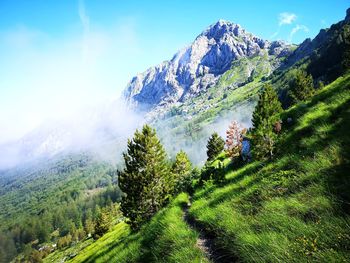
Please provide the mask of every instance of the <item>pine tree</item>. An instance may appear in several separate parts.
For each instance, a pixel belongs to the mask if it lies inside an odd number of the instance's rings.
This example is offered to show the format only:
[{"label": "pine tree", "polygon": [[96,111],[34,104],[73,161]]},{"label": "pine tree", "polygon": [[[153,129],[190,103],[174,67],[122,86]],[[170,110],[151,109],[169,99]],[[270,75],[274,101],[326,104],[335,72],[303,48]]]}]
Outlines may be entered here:
[{"label": "pine tree", "polygon": [[252,135],[253,149],[253,153],[257,158],[262,159],[266,157],[272,157],[277,135],[274,131],[277,122],[280,122],[279,115],[282,111],[281,103],[278,99],[277,93],[274,90],[271,85],[267,84],[259,95],[259,99],[256,107],[253,113],[253,117],[252,121],[253,125]]},{"label": "pine tree", "polygon": [[173,181],[167,162],[166,154],[158,138],[154,129],[147,125],[144,125],[141,132],[137,129],[132,140],[128,140],[127,151],[123,155],[125,163],[125,169],[119,172],[119,183],[120,189],[127,195],[122,200],[121,205],[121,209],[124,215],[129,218],[132,229],[140,228],[141,224],[149,219],[164,205],[172,191]]},{"label": "pine tree", "polygon": [[313,95],[315,90],[314,88],[313,79],[311,75],[309,75],[304,71],[300,70],[296,70],[293,77],[292,78],[289,83],[290,93],[290,95],[294,103],[296,103],[300,101],[304,101],[308,99]]},{"label": "pine tree", "polygon": [[182,191],[189,191],[192,182],[191,181],[191,175],[192,165],[187,155],[184,151],[181,150],[176,156],[175,161],[172,166],[172,172],[174,175],[175,180],[175,184],[174,193],[178,193]]},{"label": "pine tree", "polygon": [[216,132],[212,134],[207,143],[207,161],[210,161],[216,158],[224,149],[225,142]]},{"label": "pine tree", "polygon": [[105,210],[107,209],[102,209],[101,213],[99,214],[95,224],[94,234],[94,238],[97,239],[99,238],[108,231],[111,225],[111,221],[112,219],[108,211]]}]

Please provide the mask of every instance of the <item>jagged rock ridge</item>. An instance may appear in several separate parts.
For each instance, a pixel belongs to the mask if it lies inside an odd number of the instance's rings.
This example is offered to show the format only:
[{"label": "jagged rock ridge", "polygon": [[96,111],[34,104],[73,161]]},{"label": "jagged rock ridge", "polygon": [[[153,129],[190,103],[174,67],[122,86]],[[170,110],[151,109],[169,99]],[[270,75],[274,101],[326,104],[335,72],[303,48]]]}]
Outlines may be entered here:
[{"label": "jagged rock ridge", "polygon": [[127,102],[139,110],[144,110],[148,111],[157,106],[162,106],[183,101],[188,97],[195,95],[215,84],[219,76],[231,67],[232,62],[243,57],[250,57],[255,55],[266,54],[278,57],[287,55],[290,51],[290,45],[280,41],[269,42],[253,35],[247,32],[239,25],[223,20],[219,20],[218,22],[210,26],[196,38],[194,42],[189,46],[179,51],[170,61],[166,61],[139,74],[132,79],[128,84],[123,95]]}]

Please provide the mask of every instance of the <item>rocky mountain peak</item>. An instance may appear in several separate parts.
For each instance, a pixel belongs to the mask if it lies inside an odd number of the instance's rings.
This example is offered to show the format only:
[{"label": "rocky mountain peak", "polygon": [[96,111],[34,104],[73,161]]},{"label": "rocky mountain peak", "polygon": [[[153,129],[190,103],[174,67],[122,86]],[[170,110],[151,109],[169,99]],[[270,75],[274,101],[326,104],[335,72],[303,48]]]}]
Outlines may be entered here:
[{"label": "rocky mountain peak", "polygon": [[211,25],[204,31],[199,35],[201,36],[205,36],[209,39],[214,39],[218,41],[221,38],[226,34],[231,34],[237,37],[241,36],[240,35],[245,33],[245,30],[238,24],[233,23],[229,21],[220,19],[215,23]]},{"label": "rocky mountain peak", "polygon": [[197,36],[192,44],[176,53],[170,61],[166,61],[139,74],[130,81],[124,92],[124,97],[128,103],[142,111],[148,111],[155,107],[164,106],[183,101],[187,98],[193,96],[214,85],[222,74],[229,69],[234,61],[244,57],[267,54],[271,56],[276,56],[285,55],[289,50],[289,46],[285,43],[280,41],[270,42],[255,36],[247,31],[239,25],[225,20],[220,20],[211,25],[199,35]]}]

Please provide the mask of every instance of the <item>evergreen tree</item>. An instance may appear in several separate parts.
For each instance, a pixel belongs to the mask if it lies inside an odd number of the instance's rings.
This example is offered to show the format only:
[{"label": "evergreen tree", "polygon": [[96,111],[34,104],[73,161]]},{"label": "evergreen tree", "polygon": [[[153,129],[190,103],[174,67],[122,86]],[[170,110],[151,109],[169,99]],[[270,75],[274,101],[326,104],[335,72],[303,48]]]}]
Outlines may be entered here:
[{"label": "evergreen tree", "polygon": [[128,144],[127,151],[123,155],[125,163],[125,169],[119,173],[119,183],[120,189],[127,195],[122,200],[121,205],[121,209],[124,215],[129,218],[132,228],[137,229],[144,222],[149,219],[164,205],[172,191],[173,179],[169,170],[164,149],[156,135],[156,131],[146,124],[140,133],[137,129],[132,140],[128,140]]},{"label": "evergreen tree", "polygon": [[111,223],[112,218],[111,217],[108,211],[105,210],[107,209],[102,209],[102,210],[98,217],[96,221],[94,232],[94,238],[97,239],[99,238],[109,230]]},{"label": "evergreen tree", "polygon": [[222,137],[220,137],[216,132],[212,134],[207,143],[207,161],[210,161],[216,158],[224,149],[225,142]]},{"label": "evergreen tree", "polygon": [[174,174],[175,182],[174,193],[178,193],[182,191],[189,191],[189,189],[191,185],[191,173],[192,165],[187,155],[184,151],[181,150],[176,156],[175,161],[172,166],[172,173]]},{"label": "evergreen tree", "polygon": [[306,71],[300,70],[296,70],[293,77],[292,78],[289,83],[290,93],[292,100],[296,103],[300,101],[304,101],[308,99],[313,95],[315,90],[314,88],[313,79],[311,75],[307,75]]},{"label": "evergreen tree", "polygon": [[256,107],[253,113],[253,120],[252,118],[253,128],[252,133],[253,151],[254,155],[260,159],[267,157],[272,157],[275,143],[277,135],[274,131],[277,122],[279,122],[279,115],[282,111],[281,103],[278,99],[277,93],[274,90],[271,85],[267,84],[259,95],[259,99]]}]

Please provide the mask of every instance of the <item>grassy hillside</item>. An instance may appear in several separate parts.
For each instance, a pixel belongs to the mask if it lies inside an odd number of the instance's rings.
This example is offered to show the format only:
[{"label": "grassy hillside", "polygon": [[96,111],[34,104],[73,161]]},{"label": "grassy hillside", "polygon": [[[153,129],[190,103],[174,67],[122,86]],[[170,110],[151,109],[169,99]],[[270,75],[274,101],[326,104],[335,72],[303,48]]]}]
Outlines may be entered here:
[{"label": "grassy hillside", "polygon": [[[332,262],[344,262],[350,260],[350,227],[349,222],[350,156],[350,74],[346,77],[339,79],[324,89],[309,102],[305,104],[300,104],[283,113],[285,128],[279,147],[278,157],[273,161],[268,163],[254,162],[238,169],[227,166],[226,183],[223,187],[207,187],[196,192],[190,214],[200,222],[205,228],[216,236],[218,245],[245,262],[274,262],[278,261],[301,262],[313,261]],[[292,118],[292,123],[288,125],[286,118]]]},{"label": "grassy hillside", "polygon": [[[189,198],[187,194],[181,194],[167,207],[159,212],[154,218],[137,233],[131,233],[129,226],[122,222],[115,226],[112,230],[97,241],[88,246],[69,262],[175,262],[208,262],[203,253],[196,244],[198,233],[191,229],[183,220],[184,213],[183,206],[187,204]],[[57,254],[60,253],[61,258],[68,258],[72,251],[64,253],[58,251],[45,258],[45,262],[54,262],[58,260]]]},{"label": "grassy hillside", "polygon": [[[162,210],[138,233],[131,233],[128,226],[124,223],[117,224],[113,230],[81,251],[71,262],[203,262],[210,261],[204,249],[198,243],[200,236],[197,228],[211,238],[211,249],[219,251],[222,257],[216,262],[225,262],[233,258],[243,262],[348,262],[350,258],[350,192],[350,180],[349,176],[350,164],[350,74],[337,80],[320,91],[309,102],[296,105],[283,113],[283,131],[281,135],[275,159],[269,162],[252,162],[237,168],[227,159],[223,160],[226,166],[226,178],[222,186],[208,183],[196,190],[192,198],[192,206],[188,211],[190,220],[185,220],[185,204],[189,202],[189,195],[181,194],[167,207]],[[51,263],[50,259],[57,252],[44,260]],[[196,228],[189,221],[196,222]],[[224,154],[218,158],[225,159]]]}]

